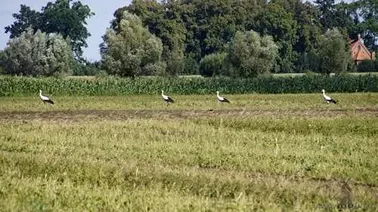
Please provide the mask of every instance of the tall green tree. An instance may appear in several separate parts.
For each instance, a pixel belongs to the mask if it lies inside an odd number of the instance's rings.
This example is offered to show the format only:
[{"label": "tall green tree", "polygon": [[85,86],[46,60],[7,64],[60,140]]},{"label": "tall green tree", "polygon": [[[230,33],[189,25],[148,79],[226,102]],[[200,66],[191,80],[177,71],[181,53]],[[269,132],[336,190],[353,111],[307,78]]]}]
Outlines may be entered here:
[{"label": "tall green tree", "polygon": [[5,27],[5,32],[10,34],[10,38],[17,37],[29,27],[31,27],[34,31],[41,30],[41,32],[50,33],[57,33],[62,35],[66,39],[70,39],[71,46],[77,58],[82,57],[83,52],[83,48],[87,47],[86,40],[90,35],[86,27],[86,19],[90,17],[94,14],[87,5],[83,5],[80,1],[66,0],[57,0],[54,2],[49,2],[46,6],[42,8],[41,12],[36,11],[25,5],[21,5],[20,13],[14,13],[13,16],[16,20],[13,24]]},{"label": "tall green tree", "polygon": [[234,37],[237,31],[245,31],[246,27],[245,26],[248,19],[257,15],[257,11],[265,4],[265,0],[249,0],[241,1],[219,0],[206,1],[196,0],[191,1],[186,1],[186,4],[194,8],[192,11],[191,18],[185,18],[184,22],[190,35],[192,42],[187,40],[190,45],[187,45],[187,53],[190,50],[196,50],[196,58],[201,58],[209,54],[222,52],[227,49],[227,45]]},{"label": "tall green tree", "polygon": [[115,14],[115,20],[112,21],[112,28],[117,30],[122,13],[125,11],[135,14],[142,20],[143,24],[147,26],[150,32],[160,38],[163,44],[163,48],[162,59],[166,61],[167,67],[167,72],[171,75],[176,75],[184,69],[184,57],[186,33],[185,27],[180,18],[180,7],[177,6],[178,2],[174,1],[171,1],[163,3],[159,3],[154,0],[135,0],[128,6],[117,10]]},{"label": "tall green tree", "polygon": [[335,17],[335,12],[336,8],[335,4],[335,0],[315,0],[314,2],[317,6],[320,12],[319,15],[319,19],[323,28],[324,32],[325,31],[328,29],[330,29],[337,26],[336,20]]},{"label": "tall green tree", "polygon": [[268,3],[255,18],[248,23],[248,29],[252,29],[258,32],[262,35],[271,35],[279,47],[279,53],[280,57],[277,58],[277,67],[274,72],[292,72],[294,68],[294,62],[296,61],[297,55],[293,48],[295,44],[297,39],[296,35],[297,31],[297,23],[293,16],[293,14],[286,10],[278,4],[274,3]]},{"label": "tall green tree", "polygon": [[317,59],[318,63],[318,67],[313,67],[317,71],[328,75],[331,73],[338,73],[347,71],[348,67],[352,60],[349,47],[347,43],[347,38],[336,28],[332,28],[334,29],[329,30],[323,35],[322,35],[319,43],[319,47],[316,51]]},{"label": "tall green tree", "polygon": [[312,4],[308,2],[303,2],[300,0],[273,0],[270,2],[280,5],[286,12],[291,13],[294,19],[297,23],[296,35],[295,35],[297,39],[295,40],[294,49],[299,54],[306,52],[316,47],[320,36],[322,35],[321,24],[318,19],[319,13],[319,9]]},{"label": "tall green tree", "polygon": [[231,43],[227,52],[227,56],[225,60],[226,69],[229,70],[228,75],[235,77],[239,77],[252,78],[264,73],[271,71],[275,64],[275,60],[278,55],[278,47],[273,40],[272,36],[261,36],[256,32],[252,31],[242,32],[238,31],[236,34],[234,39]]},{"label": "tall green tree", "polygon": [[28,28],[27,30],[17,37],[10,39],[2,57],[3,65],[5,66],[6,74],[40,76],[57,76],[71,73],[73,65],[73,55],[69,44],[60,34],[52,34],[42,33],[39,29],[34,33],[34,29]]},{"label": "tall green tree", "polygon": [[105,69],[109,74],[118,75],[124,77],[133,77],[145,75],[160,74],[164,72],[166,64],[161,61],[161,57],[163,49],[162,43],[160,39],[153,35],[144,27],[139,17],[124,10],[123,16],[118,26],[119,27],[117,31],[113,29],[108,29],[104,37],[104,42],[102,46],[102,62]]},{"label": "tall green tree", "polygon": [[115,14],[115,19],[112,23],[112,28],[116,29],[119,22],[122,11],[126,10],[139,16],[144,24],[148,26],[150,32],[154,34],[162,40],[164,48],[163,57],[167,62],[171,61],[172,55],[178,55],[182,59],[182,51],[186,57],[194,58],[198,63],[205,55],[213,53],[225,51],[227,43],[231,41],[237,30],[243,31],[245,28],[246,20],[250,17],[255,16],[261,5],[265,4],[265,0],[249,0],[241,1],[219,0],[204,1],[200,0],[170,1],[142,0],[135,0],[128,6],[117,10]]},{"label": "tall green tree", "polygon": [[41,27],[40,23],[42,14],[40,12],[33,10],[28,6],[21,4],[19,13],[13,13],[13,18],[17,20],[12,24],[10,25],[5,27],[5,33],[10,33],[10,38],[18,37],[30,27],[35,31]]},{"label": "tall green tree", "polygon": [[342,2],[338,4],[335,3],[335,0],[315,0],[314,2],[318,8],[320,12],[318,17],[323,28],[324,33],[325,32],[329,29],[335,28],[336,27],[340,29],[347,28],[351,23],[352,25],[352,19],[345,6],[345,3]]},{"label": "tall green tree", "polygon": [[364,40],[365,45],[372,51],[376,51],[378,48],[377,42],[378,30],[378,0],[361,0],[359,1],[355,1],[348,5],[346,5],[346,8],[349,9],[349,14],[352,18],[354,23],[353,25],[352,23],[348,29],[348,32],[351,37],[356,38],[359,33]]},{"label": "tall green tree", "polygon": [[271,3],[277,4],[281,6],[284,10],[292,15],[294,19],[297,23],[296,28],[295,40],[293,42],[293,50],[297,58],[294,61],[294,72],[302,72],[307,70],[310,62],[308,58],[309,52],[317,47],[321,35],[323,30],[321,24],[319,20],[319,9],[314,5],[308,2],[303,2],[300,0],[272,0]]}]

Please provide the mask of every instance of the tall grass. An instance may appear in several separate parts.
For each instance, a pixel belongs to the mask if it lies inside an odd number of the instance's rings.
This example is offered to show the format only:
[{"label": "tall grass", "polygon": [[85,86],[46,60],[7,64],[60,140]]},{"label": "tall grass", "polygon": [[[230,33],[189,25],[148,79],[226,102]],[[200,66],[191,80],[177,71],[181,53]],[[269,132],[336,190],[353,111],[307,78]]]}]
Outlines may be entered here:
[{"label": "tall grass", "polygon": [[113,77],[89,79],[78,79],[68,78],[64,79],[52,78],[4,77],[0,79],[0,96],[26,96],[33,95],[41,89],[46,92],[58,95],[88,95],[92,96],[111,95],[142,94],[152,94],[163,89],[168,92],[178,94],[208,94],[213,93],[217,90],[231,94],[258,93],[309,93],[318,92],[323,88],[331,92],[378,92],[378,77],[365,75],[363,76],[354,76],[350,75],[329,77],[314,75],[316,76],[286,77],[263,77],[252,79],[209,78],[161,78],[157,77],[130,79],[113,78]]},{"label": "tall grass", "polygon": [[378,127],[377,113],[378,93],[363,94],[337,94],[335,98],[343,99],[342,104],[328,105],[316,97],[320,94],[250,95],[228,95],[231,105],[218,105],[214,96],[174,96],[179,101],[167,107],[158,94],[126,97],[58,97],[56,106],[44,105],[35,97],[0,97],[0,209],[4,211],[192,211],[333,211],[344,208],[366,211],[376,211],[378,207],[378,153],[376,136]]},{"label": "tall grass", "polygon": [[[234,119],[232,125],[221,124],[231,120],[224,118],[178,120],[180,119],[133,119],[125,121],[97,120],[82,120],[77,122],[53,121],[37,121],[1,123],[0,134],[1,141],[0,166],[0,207],[13,210],[148,210],[159,211],[164,210],[249,210],[253,209],[276,210],[280,208],[286,210],[313,210],[322,204],[329,204],[335,209],[340,202],[342,185],[345,181],[351,188],[353,196],[351,200],[356,205],[367,207],[377,206],[378,201],[375,196],[378,183],[376,162],[378,161],[373,128],[378,126],[376,119],[353,117],[361,120],[357,123],[351,119],[338,119],[336,123],[330,121],[326,122],[316,119],[300,122],[297,127],[292,127],[293,122],[286,118],[274,121],[267,119],[246,118],[240,121]],[[355,129],[370,123],[372,127],[356,133]],[[297,132],[299,125],[305,126],[310,124],[313,126]],[[328,133],[323,133],[334,125],[339,127]],[[275,125],[277,129],[271,130]],[[251,127],[248,123],[254,123]]]}]

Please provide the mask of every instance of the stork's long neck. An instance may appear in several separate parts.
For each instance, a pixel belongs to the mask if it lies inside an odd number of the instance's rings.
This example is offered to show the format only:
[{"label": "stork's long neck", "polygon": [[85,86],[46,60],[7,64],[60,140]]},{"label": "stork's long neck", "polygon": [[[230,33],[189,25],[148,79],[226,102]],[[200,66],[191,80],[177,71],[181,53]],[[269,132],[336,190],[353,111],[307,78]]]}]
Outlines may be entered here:
[{"label": "stork's long neck", "polygon": [[42,93],[41,89],[39,93],[40,97],[42,97]]}]

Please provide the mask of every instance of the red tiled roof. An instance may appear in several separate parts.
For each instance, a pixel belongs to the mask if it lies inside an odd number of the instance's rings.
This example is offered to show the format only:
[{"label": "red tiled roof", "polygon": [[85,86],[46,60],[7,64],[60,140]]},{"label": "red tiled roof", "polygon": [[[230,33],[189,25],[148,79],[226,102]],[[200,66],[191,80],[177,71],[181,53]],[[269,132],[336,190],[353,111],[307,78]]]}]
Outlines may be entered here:
[{"label": "red tiled roof", "polygon": [[[348,42],[350,46],[351,50],[352,58],[356,61],[369,59],[373,59],[373,55],[372,54],[363,43],[361,39],[359,37],[356,41]],[[355,51],[353,50],[356,48],[360,48]]]}]

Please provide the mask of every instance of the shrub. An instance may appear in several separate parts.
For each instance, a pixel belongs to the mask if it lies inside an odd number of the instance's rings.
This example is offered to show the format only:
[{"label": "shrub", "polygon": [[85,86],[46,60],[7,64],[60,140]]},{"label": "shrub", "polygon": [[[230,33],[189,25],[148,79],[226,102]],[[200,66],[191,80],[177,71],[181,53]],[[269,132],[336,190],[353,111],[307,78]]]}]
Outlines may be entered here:
[{"label": "shrub", "polygon": [[378,70],[378,61],[374,60],[364,60],[360,62],[357,66],[357,71],[360,72],[377,72]]},{"label": "shrub", "polygon": [[318,66],[313,71],[319,72],[328,75],[331,73],[338,73],[347,71],[348,65],[352,59],[350,55],[350,51],[345,38],[344,37],[337,28],[328,31],[323,35],[321,37],[319,44],[319,46],[316,51]]},{"label": "shrub", "polygon": [[200,61],[200,65],[199,67],[200,73],[202,76],[209,77],[219,75],[221,75],[223,67],[224,62],[226,55],[225,53],[212,53],[214,54],[207,55]]},{"label": "shrub", "polygon": [[331,77],[320,75],[309,75],[311,76],[283,77],[260,77],[247,79],[221,78],[189,78],[191,77],[177,78],[145,77],[132,79],[128,78],[107,77],[92,79],[72,79],[50,78],[7,77],[0,78],[0,96],[19,96],[36,95],[39,89],[46,90],[47,93],[54,93],[54,95],[117,95],[140,94],[156,94],[163,88],[167,88],[166,91],[170,93],[183,94],[213,94],[217,89],[221,88],[231,94],[255,93],[318,93],[324,88],[331,92],[378,92],[378,77],[366,75],[361,76],[345,75],[338,75]]},{"label": "shrub", "polygon": [[171,58],[171,60],[167,61],[166,64],[165,75],[168,76],[178,76],[178,75],[184,68],[184,61],[180,59]]},{"label": "shrub", "polygon": [[278,54],[278,46],[274,42],[272,36],[263,36],[261,37],[258,33],[253,31],[243,32],[238,31],[235,36],[234,39],[229,46],[228,53],[226,60],[226,66],[228,71],[229,69],[228,75],[235,77],[251,78],[256,77],[260,74],[270,71],[274,66],[276,62],[276,58]]},{"label": "shrub", "polygon": [[119,29],[116,31],[112,29],[108,29],[104,38],[104,42],[101,48],[103,66],[109,74],[125,77],[133,77],[147,75],[151,75],[155,72],[159,72],[162,66],[154,64],[161,64],[161,59],[163,48],[161,40],[150,33],[147,28],[144,28],[141,21],[138,16],[125,11],[119,25]]},{"label": "shrub", "polygon": [[73,74],[75,76],[94,76],[98,74],[100,70],[98,66],[97,68],[96,65],[89,62],[80,62],[76,61],[74,65]]},{"label": "shrub", "polygon": [[184,68],[182,73],[181,74],[191,75],[195,75],[199,74],[199,66],[196,60],[191,57],[186,57],[184,61]]},{"label": "shrub", "polygon": [[0,74],[4,74],[6,73],[5,70],[4,66],[5,62],[4,63],[5,59],[5,55],[4,51],[0,51]]},{"label": "shrub", "polygon": [[44,76],[55,76],[67,74],[70,74],[73,66],[73,54],[70,46],[66,40],[61,35],[55,34],[49,34],[43,33],[38,30],[35,34],[31,28],[28,28],[28,30],[22,33],[19,37],[11,39],[8,43],[8,45],[4,51],[4,55],[2,56],[3,64],[6,70],[6,74],[19,75]]}]

